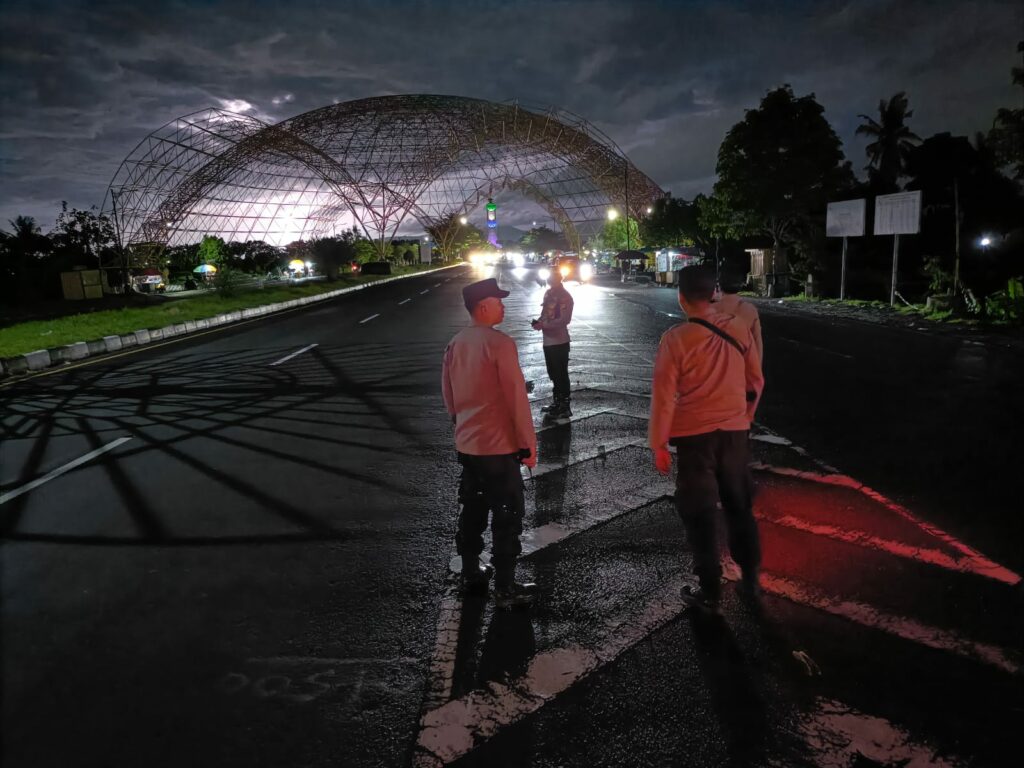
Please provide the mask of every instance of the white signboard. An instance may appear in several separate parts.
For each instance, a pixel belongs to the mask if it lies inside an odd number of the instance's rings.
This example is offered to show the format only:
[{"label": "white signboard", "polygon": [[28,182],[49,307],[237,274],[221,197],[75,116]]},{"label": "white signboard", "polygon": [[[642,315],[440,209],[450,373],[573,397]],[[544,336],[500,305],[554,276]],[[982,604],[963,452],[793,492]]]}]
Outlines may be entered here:
[{"label": "white signboard", "polygon": [[432,248],[431,243],[428,241],[419,243],[420,259],[421,263],[429,264],[432,260]]},{"label": "white signboard", "polygon": [[915,191],[879,196],[876,199],[874,222],[874,235],[890,235],[915,234],[919,232],[921,195],[920,191]]},{"label": "white signboard", "polygon": [[829,203],[827,208],[826,231],[826,237],[864,236],[865,222],[866,199],[856,199],[845,201]]}]

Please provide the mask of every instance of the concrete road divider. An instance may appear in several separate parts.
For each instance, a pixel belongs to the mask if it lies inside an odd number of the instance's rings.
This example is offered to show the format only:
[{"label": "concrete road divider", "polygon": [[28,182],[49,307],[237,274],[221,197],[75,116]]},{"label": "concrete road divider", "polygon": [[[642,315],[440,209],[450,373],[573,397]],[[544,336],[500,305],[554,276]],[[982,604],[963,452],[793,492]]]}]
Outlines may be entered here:
[{"label": "concrete road divider", "polygon": [[387,277],[367,283],[335,290],[312,296],[225,313],[209,318],[185,321],[157,329],[141,329],[128,334],[106,336],[100,339],[79,342],[6,358],[0,358],[0,379],[41,371],[48,368],[173,338],[287,310],[306,306],[351,292],[362,290],[396,280],[411,278],[467,265],[458,264],[409,274]]}]

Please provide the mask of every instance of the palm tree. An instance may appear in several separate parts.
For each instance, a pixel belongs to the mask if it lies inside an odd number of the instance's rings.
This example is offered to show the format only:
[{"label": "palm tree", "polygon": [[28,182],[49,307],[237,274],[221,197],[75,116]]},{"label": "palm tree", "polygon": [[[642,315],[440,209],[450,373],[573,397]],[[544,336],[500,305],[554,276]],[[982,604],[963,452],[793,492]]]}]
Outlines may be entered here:
[{"label": "palm tree", "polygon": [[904,92],[898,92],[887,101],[883,98],[879,104],[879,121],[865,115],[858,115],[865,123],[857,127],[855,134],[866,136],[874,140],[865,148],[869,161],[867,168],[872,179],[884,187],[893,189],[897,187],[897,181],[902,175],[910,151],[921,139],[906,126],[905,121],[913,115],[913,111],[908,109],[908,100]]}]

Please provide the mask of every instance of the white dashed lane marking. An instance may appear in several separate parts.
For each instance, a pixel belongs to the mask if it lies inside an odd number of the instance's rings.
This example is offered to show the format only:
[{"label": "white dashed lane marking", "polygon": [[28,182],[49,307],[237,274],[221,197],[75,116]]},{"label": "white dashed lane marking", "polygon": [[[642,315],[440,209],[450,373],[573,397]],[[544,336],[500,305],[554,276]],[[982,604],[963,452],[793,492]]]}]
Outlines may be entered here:
[{"label": "white dashed lane marking", "polygon": [[300,349],[268,365],[277,366],[311,349],[315,348],[319,344],[314,343]]},{"label": "white dashed lane marking", "polygon": [[380,315],[381,314],[377,313],[370,316],[363,319],[363,320],[359,321],[359,324],[363,324],[368,322],[380,316]]},{"label": "white dashed lane marking", "polygon": [[411,298],[407,298],[402,301],[398,302],[399,305],[403,305],[411,301]]},{"label": "white dashed lane marking", "polygon": [[0,506],[13,499],[38,487],[86,463],[94,458],[119,446],[132,438],[123,436],[100,448],[90,452],[70,462],[27,484],[0,495]]}]

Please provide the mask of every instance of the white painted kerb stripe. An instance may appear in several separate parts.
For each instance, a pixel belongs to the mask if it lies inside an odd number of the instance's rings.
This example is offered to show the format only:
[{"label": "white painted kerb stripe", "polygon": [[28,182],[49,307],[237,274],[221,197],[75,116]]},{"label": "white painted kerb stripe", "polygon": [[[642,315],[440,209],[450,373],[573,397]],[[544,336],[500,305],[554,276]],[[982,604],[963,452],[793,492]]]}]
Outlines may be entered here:
[{"label": "white painted kerb stripe", "polygon": [[21,487],[0,495],[0,506],[13,499],[38,487],[83,464],[104,453],[109,451],[132,439],[131,437],[122,437],[71,462]]},{"label": "white painted kerb stripe", "polygon": [[380,315],[381,314],[377,313],[370,316],[363,319],[363,320],[359,321],[359,324],[363,324],[372,320],[380,316]]},{"label": "white painted kerb stripe", "polygon": [[315,343],[309,345],[278,360],[268,365],[272,366],[276,366],[289,360],[319,345]]}]

